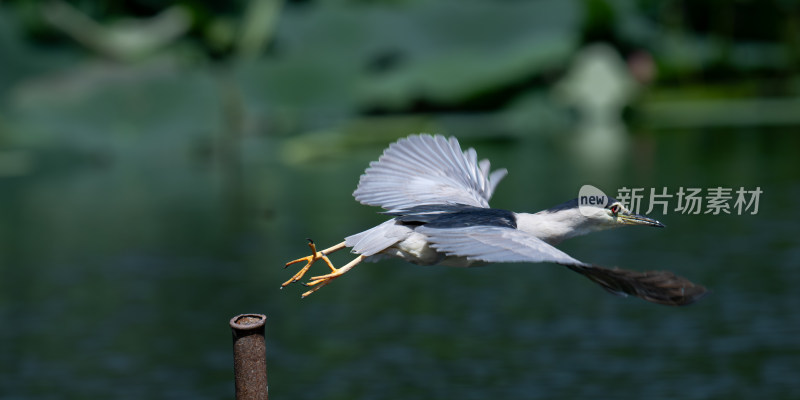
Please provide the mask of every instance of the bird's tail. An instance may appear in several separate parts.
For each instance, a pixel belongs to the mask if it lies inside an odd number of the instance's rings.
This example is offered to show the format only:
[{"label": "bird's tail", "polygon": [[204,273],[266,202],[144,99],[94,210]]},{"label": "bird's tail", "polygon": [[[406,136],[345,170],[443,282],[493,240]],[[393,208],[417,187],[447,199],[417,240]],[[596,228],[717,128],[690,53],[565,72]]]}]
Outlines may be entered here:
[{"label": "bird's tail", "polygon": [[619,295],[632,295],[654,303],[677,306],[692,304],[707,294],[708,290],[704,287],[693,283],[687,279],[676,275],[668,271],[647,271],[643,272],[627,270],[616,268],[611,269],[598,266],[585,264],[581,265],[573,265],[563,264],[572,270],[585,276],[610,292]]}]

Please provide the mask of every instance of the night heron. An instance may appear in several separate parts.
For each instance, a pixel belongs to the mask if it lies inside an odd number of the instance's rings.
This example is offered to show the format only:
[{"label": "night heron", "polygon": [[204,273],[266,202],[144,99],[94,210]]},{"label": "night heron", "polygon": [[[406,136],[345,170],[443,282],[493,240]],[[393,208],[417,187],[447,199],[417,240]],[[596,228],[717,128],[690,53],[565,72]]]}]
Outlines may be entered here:
[{"label": "night heron", "polygon": [[[490,161],[478,159],[474,149],[462,150],[456,138],[421,134],[401,139],[389,146],[377,162],[372,162],[360,179],[358,186],[353,195],[362,204],[382,207],[391,219],[366,231],[347,237],[343,242],[321,251],[309,240],[311,255],[289,262],[286,266],[304,262],[304,266],[281,287],[300,281],[315,261],[322,260],[330,269],[330,273],[312,277],[305,285],[312,288],[301,295],[307,296],[344,274],[363,261],[375,261],[384,257],[397,257],[419,265],[442,265],[466,267],[501,262],[549,262],[559,264],[585,276],[610,292],[620,295],[633,295],[652,302],[670,305],[686,305],[694,302],[706,293],[706,289],[668,271],[639,272],[615,268],[611,269],[581,262],[552,246],[565,239],[611,228],[634,225],[664,227],[661,223],[653,219],[633,213],[613,198],[604,205],[579,205],[575,199],[534,214],[518,213],[489,207],[489,201],[498,183],[508,173],[504,168],[490,172]],[[327,255],[348,247],[357,257],[342,267],[335,268]]]}]

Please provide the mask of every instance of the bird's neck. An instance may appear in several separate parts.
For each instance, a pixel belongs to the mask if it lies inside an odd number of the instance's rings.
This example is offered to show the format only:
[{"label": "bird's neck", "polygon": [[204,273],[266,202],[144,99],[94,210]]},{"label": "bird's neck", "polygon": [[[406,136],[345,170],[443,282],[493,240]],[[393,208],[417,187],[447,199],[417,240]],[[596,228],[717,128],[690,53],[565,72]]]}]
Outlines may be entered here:
[{"label": "bird's neck", "polygon": [[516,213],[517,229],[529,233],[550,244],[555,244],[559,243],[565,239],[583,235],[603,228],[588,225],[587,218],[583,216],[577,208],[570,208],[556,211],[546,210],[535,214],[521,213]]}]

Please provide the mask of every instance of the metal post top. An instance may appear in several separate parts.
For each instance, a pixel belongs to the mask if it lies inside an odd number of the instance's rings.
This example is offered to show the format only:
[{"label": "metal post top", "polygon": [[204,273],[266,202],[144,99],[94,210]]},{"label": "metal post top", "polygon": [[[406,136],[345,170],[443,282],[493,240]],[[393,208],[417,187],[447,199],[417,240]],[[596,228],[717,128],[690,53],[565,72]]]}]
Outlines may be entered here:
[{"label": "metal post top", "polygon": [[230,324],[231,328],[238,330],[248,330],[262,328],[265,324],[266,316],[262,314],[242,314],[234,317],[230,320]]}]

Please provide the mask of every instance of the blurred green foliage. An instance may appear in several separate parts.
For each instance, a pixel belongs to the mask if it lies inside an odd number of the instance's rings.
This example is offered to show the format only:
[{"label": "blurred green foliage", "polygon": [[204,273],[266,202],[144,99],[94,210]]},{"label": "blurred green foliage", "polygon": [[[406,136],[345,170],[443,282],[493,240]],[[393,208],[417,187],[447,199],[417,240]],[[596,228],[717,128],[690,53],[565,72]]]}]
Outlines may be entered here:
[{"label": "blurred green foliage", "polygon": [[[707,99],[799,96],[800,88],[799,11],[797,1],[723,2],[604,0],[552,0],[507,2],[477,1],[303,1],[259,0],[226,2],[84,1],[68,3],[15,0],[0,4],[0,107],[8,141],[31,142],[60,130],[79,137],[125,131],[151,135],[165,127],[156,114],[165,110],[187,131],[236,131],[232,134],[285,136],[340,127],[365,116],[448,114],[458,112],[484,113],[487,123],[513,135],[563,130],[570,121],[569,110],[549,99],[549,88],[566,74],[574,53],[588,44],[605,41],[619,51],[631,75],[650,88],[633,106],[644,111],[635,115],[664,120],[684,111],[667,105],[667,118],[649,111],[662,109],[661,100]],[[702,116],[687,115],[687,121],[702,121]],[[783,112],[776,120],[787,121]]]},{"label": "blurred green foliage", "polygon": [[[496,109],[559,75],[571,53],[584,44],[601,41],[615,46],[627,60],[631,54],[649,53],[657,64],[658,84],[667,85],[718,82],[739,85],[744,81],[764,81],[752,94],[795,94],[797,84],[787,86],[785,82],[795,82],[800,62],[800,9],[796,1],[659,1],[609,0],[508,2],[499,6],[490,1],[300,1],[262,0],[223,2],[81,1],[74,4],[17,0],[4,3],[0,9],[4,36],[0,51],[5,64],[0,87],[7,89],[12,82],[50,68],[60,69],[89,55],[135,62],[169,53],[177,56],[185,67],[213,63],[235,64],[268,96],[291,108],[327,101],[335,93],[348,113]],[[130,38],[147,32],[145,44]],[[256,65],[239,65],[243,58],[254,61]],[[174,29],[155,29],[172,23]]]}]

